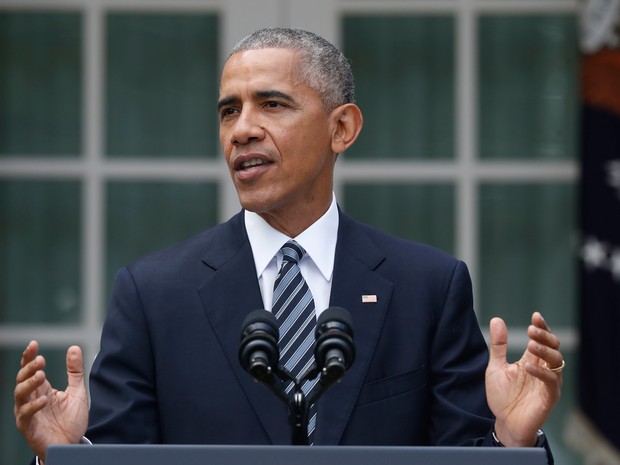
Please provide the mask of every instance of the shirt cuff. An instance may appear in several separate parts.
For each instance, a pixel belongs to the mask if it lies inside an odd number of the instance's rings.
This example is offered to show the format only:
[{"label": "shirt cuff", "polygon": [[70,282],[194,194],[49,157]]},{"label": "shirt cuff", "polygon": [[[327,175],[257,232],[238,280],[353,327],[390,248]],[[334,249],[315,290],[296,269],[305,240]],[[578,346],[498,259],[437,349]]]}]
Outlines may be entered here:
[{"label": "shirt cuff", "polygon": [[[544,434],[542,430],[538,430],[537,432],[537,436],[535,445],[531,447],[544,447],[545,443],[545,438]],[[493,426],[492,432],[492,436],[495,446],[500,447],[505,447],[498,438],[495,431],[495,429]]]}]

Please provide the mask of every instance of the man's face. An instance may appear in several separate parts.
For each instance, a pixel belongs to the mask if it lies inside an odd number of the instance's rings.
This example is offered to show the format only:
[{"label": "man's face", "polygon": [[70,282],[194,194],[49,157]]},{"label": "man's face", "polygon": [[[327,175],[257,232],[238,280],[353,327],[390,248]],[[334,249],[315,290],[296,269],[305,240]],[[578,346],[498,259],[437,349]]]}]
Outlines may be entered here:
[{"label": "man's face", "polygon": [[220,142],[242,206],[259,214],[278,230],[289,229],[282,223],[290,223],[295,217],[310,220],[310,224],[326,211],[331,201],[335,155],[330,144],[334,125],[331,116],[325,109],[319,95],[300,79],[297,64],[298,55],[294,50],[271,48],[236,53],[230,57],[223,69],[218,107],[220,120]]}]

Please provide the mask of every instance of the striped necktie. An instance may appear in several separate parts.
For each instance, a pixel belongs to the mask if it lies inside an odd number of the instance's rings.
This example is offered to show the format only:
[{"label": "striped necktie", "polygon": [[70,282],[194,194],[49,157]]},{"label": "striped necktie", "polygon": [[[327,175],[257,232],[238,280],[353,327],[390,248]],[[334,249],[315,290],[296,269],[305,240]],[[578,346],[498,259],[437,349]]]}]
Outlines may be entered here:
[{"label": "striped necktie", "polygon": [[[280,362],[296,379],[307,371],[314,361],[315,334],[316,322],[314,300],[309,288],[300,271],[298,264],[306,251],[293,239],[282,245],[283,261],[274,285],[272,312],[280,324],[280,338],[279,342]],[[308,436],[311,445],[316,422],[316,405],[311,405],[309,413]],[[307,380],[301,387],[306,396],[318,381],[318,377],[313,380]],[[294,381],[285,383],[285,391],[287,395],[294,389]]]}]

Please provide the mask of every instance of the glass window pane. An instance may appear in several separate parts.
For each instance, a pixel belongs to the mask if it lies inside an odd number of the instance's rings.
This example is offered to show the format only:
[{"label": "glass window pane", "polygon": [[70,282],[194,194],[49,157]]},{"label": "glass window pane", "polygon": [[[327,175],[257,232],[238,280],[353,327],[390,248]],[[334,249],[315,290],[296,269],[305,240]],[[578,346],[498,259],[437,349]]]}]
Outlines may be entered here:
[{"label": "glass window pane", "polygon": [[575,187],[568,184],[516,184],[512,185],[486,184],[480,187],[480,232],[479,239],[480,261],[480,301],[478,305],[483,321],[488,321],[492,316],[501,315],[510,323],[523,326],[529,325],[532,311],[540,311],[553,327],[573,325],[576,311],[576,258],[574,247],[576,230]]},{"label": "glass window pane", "polygon": [[479,145],[481,158],[494,159],[575,159],[577,145],[578,79],[578,55],[576,19],[574,15],[510,16],[482,16],[479,23]]},{"label": "glass window pane", "polygon": [[[21,356],[26,344],[22,347],[17,349],[0,349],[0,464],[28,464],[33,459],[33,454],[23,437],[16,428],[13,412],[14,403],[13,398],[14,383],[19,367]],[[65,358],[66,350],[51,350],[42,345],[41,352],[46,357],[46,374],[53,386],[64,389],[67,384]]]},{"label": "glass window pane", "polygon": [[81,265],[80,260],[80,197],[81,189],[78,181],[40,181],[13,180],[0,182],[0,323],[75,323],[79,318]]},{"label": "glass window pane", "polygon": [[81,16],[77,13],[0,12],[0,110],[0,156],[12,155],[63,156],[77,156],[81,151],[81,109],[82,105],[81,56]]},{"label": "glass window pane", "polygon": [[363,184],[347,184],[344,189],[344,208],[347,213],[356,219],[403,238],[433,245],[449,253],[454,253],[455,236],[454,231],[454,187],[450,184]]},{"label": "glass window pane", "polygon": [[108,289],[111,288],[115,275],[119,268],[128,264],[135,259],[150,252],[173,245],[218,223],[217,209],[218,201],[216,183],[119,182],[109,182],[107,190],[107,275]]},{"label": "glass window pane", "polygon": [[135,14],[115,13],[107,16],[106,112],[106,151],[109,156],[118,157],[215,157],[218,145],[216,104],[218,88],[218,43],[217,16],[205,14]]},{"label": "glass window pane", "polygon": [[364,128],[357,143],[347,153],[347,157],[365,159],[451,159],[454,155],[454,19],[449,16],[412,16],[408,15],[390,16],[372,16],[350,15],[343,19],[344,54],[350,59],[355,76],[357,89],[357,99],[365,118]]}]

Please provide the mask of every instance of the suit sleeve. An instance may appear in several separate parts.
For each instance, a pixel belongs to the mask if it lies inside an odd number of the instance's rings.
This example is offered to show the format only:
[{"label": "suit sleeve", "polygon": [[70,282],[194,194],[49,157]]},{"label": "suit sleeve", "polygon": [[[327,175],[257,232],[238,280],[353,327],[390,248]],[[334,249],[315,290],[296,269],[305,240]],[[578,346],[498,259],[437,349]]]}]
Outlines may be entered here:
[{"label": "suit sleeve", "polygon": [[[462,262],[458,262],[447,282],[444,302],[436,316],[436,329],[431,348],[430,382],[432,399],[430,416],[431,426],[431,443],[438,445],[485,445],[487,437],[492,440],[491,433],[493,417],[487,405],[484,381],[485,372],[488,359],[488,351],[473,310],[472,286],[467,268]],[[471,443],[472,436],[478,438]]]},{"label": "suit sleeve", "polygon": [[90,378],[91,405],[87,437],[94,443],[124,443],[139,444],[160,442],[159,423],[156,395],[154,363],[147,321],[144,314],[140,296],[130,271],[125,268],[118,273],[114,287],[113,295],[101,336],[101,349],[94,362]]}]

